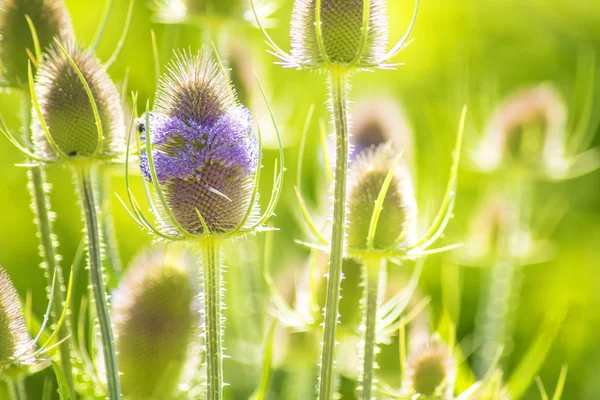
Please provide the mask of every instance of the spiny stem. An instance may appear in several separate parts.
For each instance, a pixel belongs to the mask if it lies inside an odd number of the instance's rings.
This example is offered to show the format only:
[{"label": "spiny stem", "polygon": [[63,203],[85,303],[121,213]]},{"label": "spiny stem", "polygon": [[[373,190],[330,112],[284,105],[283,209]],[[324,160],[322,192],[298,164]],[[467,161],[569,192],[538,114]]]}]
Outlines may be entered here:
[{"label": "spiny stem", "polygon": [[26,392],[24,384],[24,378],[18,378],[13,380],[7,380],[8,391],[11,400],[26,400],[27,398]]},{"label": "spiny stem", "polygon": [[331,100],[336,140],[336,151],[335,182],[333,202],[333,220],[330,261],[328,276],[325,311],[323,346],[321,361],[319,400],[329,400],[333,398],[335,390],[334,367],[334,361],[340,292],[340,287],[342,275],[343,248],[345,225],[346,201],[346,179],[348,160],[348,128],[347,73],[338,67],[334,67],[330,72]]},{"label": "spiny stem", "polygon": [[109,270],[108,287],[116,287],[120,279],[122,267],[114,222],[112,215],[110,198],[112,177],[109,164],[105,169],[102,174],[104,178],[99,188],[99,203],[101,204],[102,216],[102,232],[106,245]]},{"label": "spiny stem", "polygon": [[362,389],[361,400],[371,400],[374,377],[375,351],[377,344],[376,332],[377,318],[377,311],[380,301],[380,293],[379,289],[381,272],[385,273],[385,259],[377,257],[364,259],[364,276],[365,294],[364,325],[365,330],[364,341],[363,359],[362,380],[361,378]]},{"label": "spiny stem", "polygon": [[221,244],[216,240],[210,237],[202,240],[200,244],[202,256],[202,264],[204,311],[204,325],[206,340],[207,393],[206,400],[222,400],[223,396],[223,369],[222,362],[223,358],[222,345],[222,273]]},{"label": "spiny stem", "polygon": [[90,273],[90,282],[95,302],[106,371],[106,378],[108,389],[108,399],[113,400],[120,399],[120,386],[114,338],[103,277],[101,250],[101,235],[98,224],[98,215],[92,179],[93,167],[89,165],[81,165],[76,170],[76,177],[82,202],[86,226],[87,241]]},{"label": "spiny stem", "polygon": [[[32,209],[36,218],[39,235],[41,254],[43,259],[48,291],[50,290],[55,270],[58,281],[58,288],[54,292],[52,315],[53,323],[56,324],[62,313],[62,307],[69,306],[64,304],[64,281],[56,249],[56,241],[50,216],[51,208],[45,173],[42,167],[37,166],[28,168],[29,187],[32,198]],[[64,371],[65,378],[74,399],[76,399],[75,394],[71,361],[72,340],[62,340],[71,336],[71,329],[70,318],[60,327],[58,340],[62,341],[59,350],[61,366]],[[28,136],[31,111],[31,104],[30,97],[24,92],[22,120],[24,135]]]}]

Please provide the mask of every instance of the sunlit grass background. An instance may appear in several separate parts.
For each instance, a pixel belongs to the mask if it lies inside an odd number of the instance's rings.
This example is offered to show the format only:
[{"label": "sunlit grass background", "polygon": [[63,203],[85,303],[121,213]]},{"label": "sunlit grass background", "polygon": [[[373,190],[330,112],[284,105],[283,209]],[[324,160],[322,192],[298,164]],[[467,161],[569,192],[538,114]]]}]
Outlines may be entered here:
[{"label": "sunlit grass background", "polygon": [[[576,88],[576,81],[596,93],[591,125],[600,118],[600,80],[589,82],[590,65],[600,75],[600,56],[594,64],[589,64],[600,48],[600,2],[593,0],[423,0],[414,34],[415,40],[397,59],[406,64],[393,71],[364,72],[353,77],[351,98],[357,102],[362,98],[383,95],[394,98],[402,105],[413,130],[416,188],[422,218],[431,217],[443,194],[462,104],[469,105],[470,120],[464,143],[465,151],[474,148],[478,134],[495,104],[508,93],[524,85],[550,81],[557,86],[569,104],[569,120],[579,121],[585,93]],[[509,346],[506,365],[508,375],[533,340],[545,315],[567,306],[570,314],[539,375],[548,383],[556,381],[562,363],[570,366],[564,400],[594,400],[600,398],[600,271],[600,171],[563,183],[540,183],[535,186],[535,211],[552,200],[560,200],[553,213],[563,215],[555,231],[546,233],[557,250],[550,261],[522,268],[522,286],[518,305],[514,312],[514,346]],[[306,238],[293,191],[300,135],[309,106],[315,105],[315,117],[327,120],[325,76],[309,72],[284,69],[274,64],[257,29],[235,26],[229,37],[241,47],[266,88],[284,139],[287,171],[284,193],[277,209],[273,270],[284,288],[307,259],[309,252],[293,241]],[[259,235],[240,245],[242,250],[228,255],[230,268],[226,279],[233,285],[229,298],[227,345],[232,358],[226,362],[226,381],[231,384],[230,398],[247,398],[257,382],[259,353],[267,317],[266,289],[260,278],[264,237]],[[45,305],[45,280],[39,267],[38,244],[26,184],[26,169],[14,166],[24,159],[5,139],[0,142],[0,264],[8,270],[23,298],[28,290],[32,291],[34,311],[42,316]],[[108,72],[119,85],[129,68],[129,85],[144,101],[153,95],[155,79],[150,30],[156,31],[161,67],[171,58],[171,47],[198,49],[202,40],[202,26],[172,27],[154,24],[147,0],[136,0],[131,30],[120,59]],[[65,267],[70,264],[82,236],[82,225],[70,171],[55,166],[47,171],[53,187],[51,201],[57,216],[55,226]],[[465,240],[473,212],[488,188],[489,178],[465,167],[460,170],[456,215],[446,232],[445,244]],[[486,268],[460,267],[461,310],[457,336],[463,339],[474,332],[476,313],[485,286]],[[319,160],[318,123],[313,123],[309,136],[303,183],[305,193],[314,208],[326,198],[323,167]],[[121,255],[125,265],[152,239],[135,225],[113,195],[112,200]],[[90,44],[105,5],[103,1],[66,0],[79,41]],[[431,296],[430,317],[434,327],[442,310],[441,269],[455,256],[451,253],[428,258],[419,293]],[[99,58],[108,59],[121,33],[128,1],[116,0],[114,13],[98,52]],[[399,39],[409,22],[413,1],[389,0],[391,36]],[[292,0],[282,0],[270,31],[277,42],[287,44]],[[20,93],[0,93],[0,111],[10,127],[17,128],[21,111]],[[272,398],[293,399],[298,393],[286,393],[286,371],[294,368],[293,348],[274,376]],[[267,133],[263,177],[263,199],[268,198],[276,149],[273,135]],[[44,372],[27,381],[32,400],[38,398],[43,380]],[[316,357],[304,365],[308,385],[316,385]],[[266,112],[262,103],[252,100],[255,116],[266,127]],[[115,172],[113,190],[124,195],[123,171]],[[305,344],[298,340],[287,342],[300,354],[305,352]],[[533,385],[525,398],[536,399],[540,397]],[[592,132],[595,145],[600,145],[600,132]],[[86,286],[80,281],[79,294]],[[389,360],[392,370],[398,366]]]}]

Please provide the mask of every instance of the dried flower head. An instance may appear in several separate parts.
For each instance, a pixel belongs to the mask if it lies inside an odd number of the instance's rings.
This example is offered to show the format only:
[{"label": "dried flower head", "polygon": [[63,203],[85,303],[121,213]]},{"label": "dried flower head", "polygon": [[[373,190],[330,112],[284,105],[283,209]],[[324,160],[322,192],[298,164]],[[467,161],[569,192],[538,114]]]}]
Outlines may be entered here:
[{"label": "dried flower head", "polygon": [[[409,230],[417,211],[416,201],[410,175],[408,169],[397,161],[398,154],[393,150],[391,145],[389,143],[376,147],[372,147],[360,153],[352,164],[349,174],[347,232],[347,246],[352,251],[384,250],[393,246],[397,238]],[[375,209],[375,204],[391,170],[391,181],[382,203],[381,213],[379,217],[371,244],[368,239]],[[409,244],[412,240],[410,233],[405,236],[404,242]]]},{"label": "dried flower head", "polygon": [[[57,42],[47,52],[37,73],[35,84],[35,93],[39,106],[39,110],[34,107],[32,114],[32,134],[37,156],[45,161],[50,162],[68,159],[93,158],[105,159],[114,157],[125,152],[125,134],[124,119],[117,89],[99,60],[91,53],[70,43],[65,48]],[[101,127],[95,122],[98,116]],[[76,65],[79,71],[73,67],[72,62]],[[96,117],[94,106],[98,110]],[[44,120],[38,117],[40,113]],[[88,94],[86,86],[90,89]]]},{"label": "dried flower head", "polygon": [[424,346],[411,355],[406,366],[406,374],[411,387],[411,392],[417,394],[424,396],[444,396],[446,399],[450,395],[455,373],[455,363],[450,351],[438,338],[434,337]]},{"label": "dried flower head", "polygon": [[200,308],[196,297],[199,289],[195,277],[196,264],[194,255],[182,246],[169,245],[156,247],[145,251],[134,259],[113,297],[112,318],[114,322],[119,369],[122,374],[122,389],[125,396],[132,399],[170,398],[176,388],[184,366],[188,360],[188,352],[197,332]]},{"label": "dried flower head", "polygon": [[[179,226],[192,235],[205,233],[205,227],[213,234],[229,234],[236,230],[247,218],[253,200],[254,176],[257,171],[259,149],[257,140],[252,134],[252,126],[250,114],[246,108],[238,104],[234,91],[221,66],[208,53],[200,53],[195,56],[183,53],[178,55],[176,61],[170,65],[168,73],[161,81],[157,94],[154,112],[141,118],[139,128],[143,142],[147,141],[148,122],[152,147],[153,169],[146,151],[141,152],[141,167],[144,177],[151,182],[155,173],[169,209]],[[167,218],[160,218],[166,230],[175,231],[174,223]],[[256,219],[253,211],[250,221]]]},{"label": "dried flower head", "polygon": [[[155,0],[154,4],[155,16],[156,21],[167,24],[180,23],[187,23],[192,24],[201,22],[205,24],[213,19],[217,22],[221,22],[230,20],[250,22],[253,18],[251,8],[250,0]],[[266,17],[274,10],[270,1],[264,0],[255,1],[255,5],[261,12],[260,14]]]},{"label": "dried flower head", "polygon": [[30,18],[38,37],[40,49],[44,51],[52,42],[53,38],[57,38],[62,41],[73,38],[73,31],[69,15],[62,0],[3,0],[0,4],[0,61],[2,73],[7,82],[14,85],[22,86],[27,84],[27,64],[29,59],[26,50],[29,49],[33,55],[35,51],[34,41],[26,17]]},{"label": "dried flower head", "polygon": [[17,292],[12,283],[6,271],[0,267],[0,375],[15,373],[19,373],[21,367],[25,367],[30,364],[33,351],[33,347],[31,344],[31,338],[27,330],[21,304]]},{"label": "dried flower head", "polygon": [[557,162],[563,162],[565,153],[564,143],[568,120],[566,106],[562,97],[554,86],[547,84],[542,84],[522,89],[509,96],[496,110],[488,123],[478,150],[475,156],[475,160],[480,168],[486,171],[498,169],[507,163],[513,161],[527,165],[535,169],[540,168],[555,169]]},{"label": "dried flower head", "polygon": [[[295,0],[292,17],[290,34],[292,47],[291,56],[301,65],[310,68],[319,68],[333,64],[344,66],[352,65],[361,68],[365,68],[377,66],[385,59],[388,40],[388,25],[385,0],[369,0],[369,10],[364,10],[364,0],[305,0]],[[368,22],[365,26],[364,19],[365,14],[368,18]],[[316,9],[319,2],[321,8]]]}]

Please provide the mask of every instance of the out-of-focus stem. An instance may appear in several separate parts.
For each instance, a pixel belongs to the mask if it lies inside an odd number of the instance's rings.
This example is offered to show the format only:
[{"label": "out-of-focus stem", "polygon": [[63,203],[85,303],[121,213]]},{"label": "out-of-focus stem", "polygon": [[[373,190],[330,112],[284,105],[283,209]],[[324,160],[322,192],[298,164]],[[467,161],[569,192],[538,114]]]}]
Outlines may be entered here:
[{"label": "out-of-focus stem", "polygon": [[221,246],[219,242],[209,237],[201,240],[200,244],[202,257],[203,294],[204,298],[204,320],[206,355],[207,383],[207,400],[223,400],[223,365],[222,338],[223,334],[222,319],[222,271]]},{"label": "out-of-focus stem", "polygon": [[340,293],[340,287],[342,275],[343,247],[344,240],[346,205],[346,181],[348,162],[348,106],[347,95],[348,89],[347,72],[338,67],[333,66],[329,74],[331,90],[331,106],[333,114],[336,142],[336,150],[335,181],[333,201],[333,222],[331,243],[330,262],[328,273],[325,311],[323,344],[319,388],[319,400],[329,400],[333,398],[335,390],[334,362]]},{"label": "out-of-focus stem", "polygon": [[108,399],[113,400],[120,400],[120,385],[114,337],[108,306],[106,291],[103,278],[101,251],[101,235],[98,222],[98,213],[93,186],[92,177],[93,167],[89,165],[81,165],[75,170],[84,213],[86,228],[90,275],[90,281],[95,303],[105,364],[108,393]]},{"label": "out-of-focus stem", "polygon": [[12,380],[7,380],[7,384],[10,398],[10,400],[27,400],[27,397],[23,378],[20,378]]}]

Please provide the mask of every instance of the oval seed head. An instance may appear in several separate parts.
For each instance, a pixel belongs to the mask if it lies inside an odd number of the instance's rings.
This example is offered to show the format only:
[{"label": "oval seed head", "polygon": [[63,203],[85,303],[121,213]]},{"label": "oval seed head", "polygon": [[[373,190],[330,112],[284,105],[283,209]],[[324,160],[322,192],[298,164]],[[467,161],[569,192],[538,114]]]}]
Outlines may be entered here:
[{"label": "oval seed head", "polygon": [[25,321],[20,301],[17,292],[12,283],[6,271],[0,267],[0,376],[7,374],[18,374],[21,369],[31,363],[31,358],[33,351],[33,346],[31,346],[31,338],[27,330]]},{"label": "oval seed head", "polygon": [[[347,245],[349,249],[360,251],[368,250],[368,241],[369,229],[376,201],[386,178],[398,154],[393,150],[391,145],[389,143],[376,147],[372,147],[359,154],[352,164],[349,173],[349,185],[347,199],[348,208],[347,227]],[[407,229],[408,230],[403,243],[409,243],[413,240],[409,225],[414,220],[417,210],[412,183],[409,171],[400,161],[394,170],[390,186],[384,199],[381,213],[377,224],[373,242],[373,249],[385,249],[393,245],[397,238]]]},{"label": "oval seed head", "polygon": [[69,15],[62,0],[2,0],[0,4],[0,62],[4,77],[8,83],[19,86],[26,85],[28,81],[27,74],[27,65],[29,58],[26,51],[28,49],[35,55],[34,43],[30,29],[25,17],[26,15],[30,17],[37,33],[41,50],[47,48],[52,42],[53,38],[57,38],[62,41],[73,38],[73,31]]},{"label": "oval seed head", "polygon": [[300,65],[309,68],[319,68],[331,64],[346,66],[352,65],[358,68],[364,68],[375,67],[381,63],[385,56],[388,39],[388,22],[386,14],[386,0],[369,0],[369,17],[367,26],[363,26],[363,8],[364,0],[321,0],[320,7],[320,16],[323,47],[322,52],[318,40],[316,18],[316,0],[295,0],[292,17],[290,34],[291,38],[292,55]]},{"label": "oval seed head", "polygon": [[450,395],[455,372],[455,368],[454,361],[448,348],[437,338],[432,338],[426,345],[409,357],[406,367],[406,375],[411,386],[412,392],[424,396],[432,396],[436,395],[445,398]]},{"label": "oval seed head", "polygon": [[[36,76],[35,91],[44,120],[49,129],[49,133],[59,150],[69,158],[111,158],[123,153],[125,149],[125,132],[124,119],[118,92],[116,87],[109,77],[104,67],[93,54],[72,44],[66,45],[66,51],[75,63],[89,86],[98,111],[103,131],[101,147],[97,153],[99,134],[91,102],[82,82],[63,51],[55,43],[46,54]],[[48,162],[57,161],[61,159],[48,140],[35,108],[32,112],[32,135],[37,155]]]},{"label": "oval seed head", "polygon": [[119,368],[122,375],[121,379],[123,395],[130,399],[169,398],[177,387],[199,324],[199,304],[196,298],[198,291],[195,275],[195,259],[192,253],[182,246],[157,246],[145,251],[134,259],[113,296],[112,318],[114,325]]},{"label": "oval seed head", "polygon": [[[258,159],[258,142],[252,134],[252,126],[250,114],[246,108],[238,104],[235,94],[220,65],[209,54],[201,53],[196,56],[179,54],[160,84],[156,97],[155,110],[148,116],[153,153],[154,169],[170,210],[181,227],[191,234],[205,233],[199,215],[200,213],[211,233],[225,235],[232,232],[244,219],[250,204]],[[141,171],[147,180],[153,181],[146,152],[141,151]],[[139,127],[144,143],[146,139],[146,116],[140,119]],[[164,216],[160,219],[167,230],[174,229]],[[256,213],[252,212],[249,224],[254,222]]]}]

